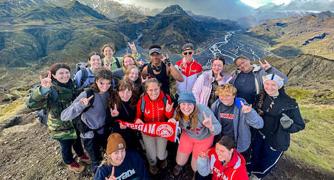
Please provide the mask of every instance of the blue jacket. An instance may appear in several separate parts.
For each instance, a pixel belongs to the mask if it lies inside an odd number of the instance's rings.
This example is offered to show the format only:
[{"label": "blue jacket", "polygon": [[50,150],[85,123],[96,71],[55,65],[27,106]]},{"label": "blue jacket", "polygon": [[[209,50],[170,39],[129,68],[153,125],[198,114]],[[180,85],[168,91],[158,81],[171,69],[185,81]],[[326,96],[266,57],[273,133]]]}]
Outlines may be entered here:
[{"label": "blue jacket", "polygon": [[[235,118],[233,119],[234,133],[235,141],[237,144],[237,149],[239,152],[243,152],[247,150],[249,147],[251,143],[251,137],[250,126],[254,128],[258,129],[262,128],[264,124],[263,120],[257,113],[253,108],[249,113],[243,113],[241,110],[241,101],[243,101],[245,105],[246,104],[245,100],[241,98],[235,98],[234,108],[234,112]],[[220,117],[219,106],[223,103],[218,99],[212,104],[211,108],[216,118],[221,122]]]}]

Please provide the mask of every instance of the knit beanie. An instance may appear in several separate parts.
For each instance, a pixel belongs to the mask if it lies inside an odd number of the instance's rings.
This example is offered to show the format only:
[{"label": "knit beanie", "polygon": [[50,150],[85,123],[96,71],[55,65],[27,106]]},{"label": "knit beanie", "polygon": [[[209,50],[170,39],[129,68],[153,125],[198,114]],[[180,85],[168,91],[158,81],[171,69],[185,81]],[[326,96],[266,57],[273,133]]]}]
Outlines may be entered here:
[{"label": "knit beanie", "polygon": [[125,149],[126,148],[126,144],[124,140],[120,134],[118,133],[111,133],[113,134],[109,135],[107,142],[107,145],[106,152],[108,155],[111,154],[116,151],[121,149]]},{"label": "knit beanie", "polygon": [[179,96],[178,100],[178,104],[185,102],[186,103],[191,103],[196,104],[196,100],[192,92],[182,92]]},{"label": "knit beanie", "polygon": [[269,75],[262,76],[263,82],[268,81],[266,80],[271,80],[276,82],[278,86],[278,89],[282,88],[284,84],[284,82],[283,78],[282,78],[276,74],[267,74]]}]

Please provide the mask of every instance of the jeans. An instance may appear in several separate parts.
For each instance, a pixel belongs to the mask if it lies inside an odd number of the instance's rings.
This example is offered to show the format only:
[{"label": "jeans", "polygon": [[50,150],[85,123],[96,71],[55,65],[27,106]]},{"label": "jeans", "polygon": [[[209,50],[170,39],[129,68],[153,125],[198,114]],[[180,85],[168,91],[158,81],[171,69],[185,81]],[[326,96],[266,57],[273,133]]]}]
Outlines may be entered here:
[{"label": "jeans", "polygon": [[103,151],[107,148],[106,147],[107,142],[106,135],[102,134],[94,133],[94,137],[92,138],[82,138],[85,150],[86,150],[92,162],[93,173],[95,171],[100,164],[100,163],[102,159],[102,153],[101,148]]},{"label": "jeans", "polygon": [[60,144],[61,148],[61,152],[63,160],[65,164],[70,164],[75,161],[74,160],[72,150],[72,146],[75,152],[79,157],[83,155],[84,155],[84,150],[83,150],[80,137],[76,138],[78,139],[59,140],[58,140]]}]

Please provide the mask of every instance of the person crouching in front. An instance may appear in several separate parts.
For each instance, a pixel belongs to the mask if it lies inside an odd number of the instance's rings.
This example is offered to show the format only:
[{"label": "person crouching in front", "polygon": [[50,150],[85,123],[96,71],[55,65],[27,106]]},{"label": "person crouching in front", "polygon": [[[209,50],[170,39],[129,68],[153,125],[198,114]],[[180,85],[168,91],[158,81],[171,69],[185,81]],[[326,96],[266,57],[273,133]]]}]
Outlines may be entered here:
[{"label": "person crouching in front", "polygon": [[126,145],[125,141],[122,136],[118,133],[113,133],[108,137],[108,141],[105,155],[104,156],[104,160],[98,168],[94,176],[94,180],[107,180],[126,179],[147,180],[149,178],[144,162],[140,156],[136,151],[126,151]]}]

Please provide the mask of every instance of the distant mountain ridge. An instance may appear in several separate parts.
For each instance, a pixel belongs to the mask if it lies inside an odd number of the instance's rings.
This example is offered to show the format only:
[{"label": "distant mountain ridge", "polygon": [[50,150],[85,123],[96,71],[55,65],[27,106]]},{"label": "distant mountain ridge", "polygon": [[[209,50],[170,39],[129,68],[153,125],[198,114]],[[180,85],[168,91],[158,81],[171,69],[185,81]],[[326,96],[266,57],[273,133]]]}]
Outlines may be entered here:
[{"label": "distant mountain ridge", "polygon": [[289,51],[294,52],[298,55],[303,53],[306,54],[312,54],[325,57],[330,59],[334,59],[334,13],[327,11],[322,13],[312,14],[301,17],[294,17],[270,20],[265,22],[260,25],[253,28],[250,31],[258,36],[262,36],[262,38],[272,41],[273,46],[272,51],[273,52],[284,57],[285,52]]},{"label": "distant mountain ridge", "polygon": [[99,51],[102,44],[109,42],[114,42],[119,49],[125,47],[127,41],[133,40],[137,39],[137,43],[145,48],[156,43],[163,45],[166,49],[173,50],[180,49],[180,46],[186,42],[192,42],[198,44],[227,31],[241,29],[238,25],[230,21],[210,20],[197,20],[185,12],[180,6],[176,5],[168,7],[155,16],[139,16],[135,13],[128,12],[116,18],[111,19],[88,6],[76,1],[67,2],[65,1],[59,1],[53,4],[53,0],[30,0],[20,1],[21,7],[11,1],[0,1],[0,7],[7,7],[0,11],[0,24],[2,28],[0,30],[0,65],[10,66],[14,67],[19,66],[26,66],[37,61],[47,63],[62,60],[73,62],[83,61],[91,50]]}]

